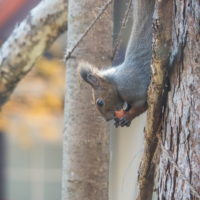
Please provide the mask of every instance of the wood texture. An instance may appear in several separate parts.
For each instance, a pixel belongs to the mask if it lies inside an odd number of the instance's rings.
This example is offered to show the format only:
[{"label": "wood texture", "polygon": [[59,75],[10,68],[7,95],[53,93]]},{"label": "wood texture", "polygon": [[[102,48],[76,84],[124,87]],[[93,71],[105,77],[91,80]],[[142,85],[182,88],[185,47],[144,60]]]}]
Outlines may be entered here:
[{"label": "wood texture", "polygon": [[[168,96],[165,114],[162,121],[162,126],[163,126],[161,138],[164,148],[160,157],[159,170],[158,199],[163,200],[195,200],[200,199],[200,141],[200,59],[200,26],[199,22],[200,18],[200,2],[197,0],[186,0],[182,1],[174,0],[173,11],[173,51],[177,51],[178,55],[171,73],[171,80],[170,78],[171,89]],[[166,156],[166,150],[171,157]]]},{"label": "wood texture", "polygon": [[[65,124],[63,142],[63,173],[62,196],[62,200],[108,200],[108,188],[109,166],[109,138],[108,125],[96,110],[92,97],[92,90],[90,86],[81,80],[81,79],[78,75],[77,68],[80,61],[82,60],[93,63],[97,67],[107,66],[111,64],[112,48],[112,11],[111,5],[75,50],[72,56],[72,58],[67,61],[66,84],[65,113]],[[85,0],[79,1],[69,0],[68,21],[68,30],[67,47],[70,51],[91,23],[99,13],[99,8],[102,8],[106,2],[101,0]]]},{"label": "wood texture", "polygon": [[[148,104],[147,121],[147,125],[145,131],[144,151],[142,159],[140,166],[138,179],[139,189],[137,200],[151,200],[152,198],[154,184],[155,168],[154,157],[156,152],[157,144],[157,134],[159,133],[161,120],[162,112],[163,105],[165,101],[165,87],[167,70],[170,53],[171,43],[171,28],[172,6],[172,0],[160,0],[155,2],[155,11],[153,19],[153,41],[152,48],[153,52],[152,57],[152,74],[151,83],[149,87],[148,94]],[[166,13],[168,13],[168,17],[166,20]]]}]

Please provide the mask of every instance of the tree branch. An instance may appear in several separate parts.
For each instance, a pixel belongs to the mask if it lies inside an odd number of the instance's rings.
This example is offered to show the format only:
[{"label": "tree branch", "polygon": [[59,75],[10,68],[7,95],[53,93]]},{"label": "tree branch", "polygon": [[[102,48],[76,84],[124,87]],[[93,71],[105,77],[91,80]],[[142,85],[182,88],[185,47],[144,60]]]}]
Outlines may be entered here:
[{"label": "tree branch", "polygon": [[19,26],[16,27],[6,42],[2,46],[0,50],[0,107],[6,102],[15,88],[18,82],[30,71],[37,59],[39,57],[49,48],[58,36],[62,34],[67,28],[67,0],[44,0],[36,6],[25,19],[25,20],[21,22]]},{"label": "tree branch", "polygon": [[[160,127],[163,107],[164,103],[166,99],[166,87],[165,89],[166,76],[168,69],[169,58],[170,54],[171,46],[172,16],[172,1],[168,0],[156,0],[155,7],[154,19],[153,24],[153,43],[152,50],[153,48],[152,63],[152,78],[151,83],[149,87],[148,94],[148,103],[147,124],[145,134],[145,138],[144,151],[140,167],[138,180],[139,188],[139,192],[136,200],[151,200],[153,191],[154,181],[155,167],[155,163],[153,163],[153,159],[156,151],[157,145],[157,134],[159,133],[161,126]],[[168,18],[166,18],[166,13],[168,14]]]}]

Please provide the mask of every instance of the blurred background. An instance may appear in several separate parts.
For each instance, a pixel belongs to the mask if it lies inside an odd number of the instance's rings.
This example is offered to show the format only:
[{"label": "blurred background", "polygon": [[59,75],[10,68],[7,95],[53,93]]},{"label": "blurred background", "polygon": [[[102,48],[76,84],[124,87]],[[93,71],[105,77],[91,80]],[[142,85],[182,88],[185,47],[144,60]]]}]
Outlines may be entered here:
[{"label": "blurred background", "polygon": [[[63,57],[65,45],[65,36],[61,36],[44,56],[40,58],[33,70],[21,81],[11,97],[11,99],[2,109],[0,113],[0,200],[50,200],[61,199],[61,179],[62,157],[62,144],[61,140],[63,125],[63,107],[65,70],[63,62]],[[40,0],[0,0],[0,45],[8,38],[15,26],[23,20],[30,10],[38,4]]]},{"label": "blurred background", "polygon": [[[66,43],[66,35],[64,34],[53,45],[38,61],[29,74],[21,81],[11,97],[10,101],[3,107],[0,113],[0,200],[57,200],[61,199],[62,142],[64,96],[65,80],[65,68],[63,60]],[[111,150],[110,185],[110,200],[134,199],[136,192],[137,168],[139,164],[142,145],[145,116],[143,115],[133,122],[130,128],[117,129],[111,136]],[[23,20],[30,10],[38,4],[41,0],[0,0],[0,45],[8,38],[15,26]],[[116,39],[119,32],[122,19],[129,0],[114,0],[114,29],[113,38]],[[114,65],[123,62],[125,51],[131,28],[132,22],[130,18],[127,25],[120,38],[122,42],[114,61]]]}]

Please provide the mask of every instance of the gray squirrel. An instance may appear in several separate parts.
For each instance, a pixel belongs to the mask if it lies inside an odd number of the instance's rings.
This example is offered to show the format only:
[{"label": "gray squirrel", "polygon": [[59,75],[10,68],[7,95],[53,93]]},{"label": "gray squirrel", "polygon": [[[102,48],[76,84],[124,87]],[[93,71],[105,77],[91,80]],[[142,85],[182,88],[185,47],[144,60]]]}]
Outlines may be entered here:
[{"label": "gray squirrel", "polygon": [[[154,8],[154,0],[133,0],[133,22],[132,29],[125,56],[124,62],[119,65],[100,70],[87,64],[81,64],[79,68],[80,76],[88,83],[92,86],[96,105],[103,117],[108,121],[114,119],[116,127],[121,126],[130,126],[132,119],[133,119],[142,113],[147,110],[147,91],[151,76],[151,70],[150,68],[152,52],[152,20]],[[121,116],[117,115],[117,111],[121,110],[122,108],[124,111]]]}]

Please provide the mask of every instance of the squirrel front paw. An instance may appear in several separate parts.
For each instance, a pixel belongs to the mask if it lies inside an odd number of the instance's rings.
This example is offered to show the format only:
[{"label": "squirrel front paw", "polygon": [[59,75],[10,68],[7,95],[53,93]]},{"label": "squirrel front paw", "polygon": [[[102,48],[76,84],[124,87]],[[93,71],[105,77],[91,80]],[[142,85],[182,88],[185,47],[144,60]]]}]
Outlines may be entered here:
[{"label": "squirrel front paw", "polygon": [[123,109],[116,111],[115,112],[115,119],[114,117],[115,122],[114,124],[116,128],[120,126],[122,127],[126,126],[129,127],[131,123],[132,119],[129,118],[127,114],[127,112],[131,109],[131,105],[126,102],[124,102]]},{"label": "squirrel front paw", "polygon": [[119,119],[119,125],[122,127],[126,126],[129,127],[131,123],[132,120],[129,119],[125,117],[127,116],[125,116]]},{"label": "squirrel front paw", "polygon": [[126,118],[126,116],[125,116],[121,118],[117,118],[113,119],[115,120],[114,126],[115,125],[116,128],[120,126],[122,127],[126,126],[129,127],[131,123],[131,120]]}]

